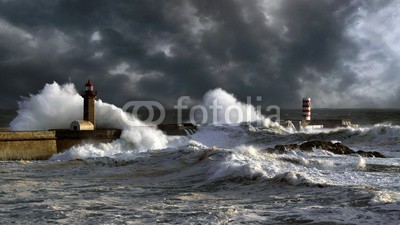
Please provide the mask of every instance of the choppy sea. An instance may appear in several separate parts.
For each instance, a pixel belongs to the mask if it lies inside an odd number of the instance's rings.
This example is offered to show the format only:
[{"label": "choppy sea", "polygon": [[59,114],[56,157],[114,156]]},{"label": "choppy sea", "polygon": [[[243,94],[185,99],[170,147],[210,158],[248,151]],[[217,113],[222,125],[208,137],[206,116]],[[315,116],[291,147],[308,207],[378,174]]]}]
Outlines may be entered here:
[{"label": "choppy sea", "polygon": [[[312,112],[313,118],[347,118],[362,126],[358,128],[346,128],[294,131],[285,130],[274,123],[203,124],[195,134],[181,137],[169,137],[154,128],[137,127],[125,128],[120,139],[108,144],[84,144],[76,146],[45,161],[0,161],[0,224],[223,224],[400,224],[400,110],[388,109],[317,109]],[[301,143],[310,140],[320,140],[340,142],[355,150],[378,151],[388,158],[364,158],[351,155],[337,155],[321,150],[311,152],[291,151],[285,154],[271,154],[262,150],[277,144]],[[58,126],[59,120],[43,111],[35,112],[34,96],[30,97],[11,124],[11,128],[17,130],[21,126],[36,123],[23,114],[48,116],[49,126]],[[116,107],[98,101],[98,116],[113,120],[122,112]],[[295,118],[299,110],[281,110],[281,118]],[[58,86],[59,90],[50,90],[64,93],[69,91]],[[61,111],[69,113],[69,105]],[[46,95],[46,88],[39,95]],[[70,106],[75,108],[78,103]],[[76,95],[72,90],[70,95]]]}]

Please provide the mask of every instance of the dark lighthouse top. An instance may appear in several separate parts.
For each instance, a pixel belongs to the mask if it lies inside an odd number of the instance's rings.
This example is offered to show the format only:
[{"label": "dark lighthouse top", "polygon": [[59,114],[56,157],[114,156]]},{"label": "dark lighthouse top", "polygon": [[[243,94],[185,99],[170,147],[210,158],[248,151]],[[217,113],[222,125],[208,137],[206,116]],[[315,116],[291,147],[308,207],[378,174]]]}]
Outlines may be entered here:
[{"label": "dark lighthouse top", "polygon": [[97,91],[94,91],[94,86],[92,81],[90,80],[89,79],[85,86],[85,90],[82,94],[82,96],[95,96],[97,95]]}]

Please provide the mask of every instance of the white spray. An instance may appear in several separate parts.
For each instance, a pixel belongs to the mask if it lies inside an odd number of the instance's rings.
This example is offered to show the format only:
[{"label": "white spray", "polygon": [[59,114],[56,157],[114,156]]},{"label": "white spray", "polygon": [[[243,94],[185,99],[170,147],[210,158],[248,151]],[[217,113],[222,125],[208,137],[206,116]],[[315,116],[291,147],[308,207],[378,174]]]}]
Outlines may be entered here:
[{"label": "white spray", "polygon": [[[267,128],[271,131],[275,130],[278,132],[284,129],[277,123],[272,121],[260,113],[261,109],[257,109],[252,105],[243,103],[237,100],[233,94],[227,93],[224,89],[219,88],[208,91],[203,98],[203,107],[207,110],[206,115],[208,116],[207,120],[209,124],[200,127],[196,133],[192,135],[192,139],[210,147],[215,145],[215,146],[232,148],[246,143],[248,140],[246,130],[239,124],[248,122],[254,129],[263,129]],[[197,115],[197,119],[200,121],[199,117],[204,116],[204,112]],[[253,127],[254,124],[258,127]]]},{"label": "white spray", "polygon": [[267,127],[272,125],[279,126],[278,124],[272,123],[270,119],[261,114],[261,109],[257,110],[253,105],[247,104],[242,103],[237,100],[233,94],[228,93],[224,90],[220,88],[216,88],[207,92],[203,97],[204,105],[208,111],[208,122],[219,125],[222,124],[238,124],[244,122],[261,122],[262,125]]},{"label": "white spray", "polygon": [[[71,122],[78,119],[82,119],[83,98],[77,92],[73,84],[68,84],[60,85],[55,82],[54,83],[45,85],[44,89],[35,95],[31,95],[18,103],[19,105],[18,115],[10,124],[11,129],[15,131],[19,130],[37,130],[60,129],[68,129]],[[115,128],[124,129],[121,138],[125,141],[134,145],[134,149],[138,150],[157,149],[167,148],[168,144],[168,137],[155,127],[147,126],[138,119],[112,104],[105,103],[100,100],[96,100],[96,122],[99,128]],[[122,145],[119,144],[115,146],[107,146],[107,149],[117,148]],[[129,127],[124,120],[124,116],[130,120]]]}]

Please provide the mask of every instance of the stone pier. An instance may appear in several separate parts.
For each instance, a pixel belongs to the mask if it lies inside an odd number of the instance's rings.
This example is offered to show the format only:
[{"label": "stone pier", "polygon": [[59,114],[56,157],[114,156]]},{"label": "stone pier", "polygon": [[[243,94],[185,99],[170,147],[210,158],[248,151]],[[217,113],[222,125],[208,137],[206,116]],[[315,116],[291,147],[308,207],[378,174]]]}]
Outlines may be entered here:
[{"label": "stone pier", "polygon": [[0,160],[43,160],[48,159],[55,154],[66,150],[75,145],[86,143],[105,143],[110,142],[119,138],[122,131],[118,129],[108,129],[106,130],[86,130],[82,131],[62,130],[38,131],[22,131],[14,132],[10,131],[0,132]]}]

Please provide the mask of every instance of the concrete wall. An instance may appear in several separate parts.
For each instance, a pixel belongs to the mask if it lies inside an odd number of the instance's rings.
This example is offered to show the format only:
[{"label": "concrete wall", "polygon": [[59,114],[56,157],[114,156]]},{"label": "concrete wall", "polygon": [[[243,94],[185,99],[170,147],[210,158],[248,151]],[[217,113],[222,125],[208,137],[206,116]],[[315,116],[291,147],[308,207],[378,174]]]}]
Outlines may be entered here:
[{"label": "concrete wall", "polygon": [[67,130],[56,130],[57,148],[57,152],[61,152],[66,150],[75,145],[86,143],[107,143],[120,138],[122,131],[118,129],[109,129],[107,130],[83,130],[79,131]]},{"label": "concrete wall", "polygon": [[75,145],[83,143],[87,143],[110,142],[119,138],[121,134],[121,130],[115,129],[113,130],[102,130],[82,131],[62,130],[40,131],[12,132],[0,132],[0,160],[39,160],[48,159],[55,154],[66,150]]},{"label": "concrete wall", "polygon": [[52,155],[57,153],[56,144],[56,139],[55,132],[49,131],[36,131],[34,132],[0,132],[0,160],[19,160],[23,159],[28,160],[38,160],[47,159],[51,157]]},{"label": "concrete wall", "polygon": [[298,130],[302,127],[310,125],[313,126],[318,126],[322,125],[324,129],[325,128],[329,128],[348,127],[356,128],[360,126],[356,124],[352,124],[350,119],[335,119],[317,120],[313,120],[307,121],[295,119],[296,120],[287,120],[281,125],[288,127],[292,126],[292,125]]},{"label": "concrete wall", "polygon": [[[70,130],[31,131],[21,132],[0,132],[0,160],[37,160],[48,159],[54,154],[65,151],[75,145],[86,143],[107,143],[120,138],[122,131],[118,129],[106,129],[102,130],[82,130],[78,131]],[[186,135],[195,131],[197,127],[191,124],[175,125],[177,124],[169,124],[165,125],[159,125],[159,128],[169,135]]]}]

